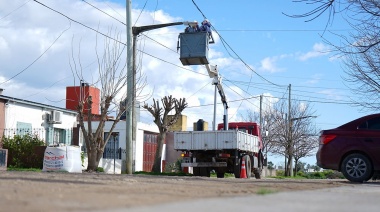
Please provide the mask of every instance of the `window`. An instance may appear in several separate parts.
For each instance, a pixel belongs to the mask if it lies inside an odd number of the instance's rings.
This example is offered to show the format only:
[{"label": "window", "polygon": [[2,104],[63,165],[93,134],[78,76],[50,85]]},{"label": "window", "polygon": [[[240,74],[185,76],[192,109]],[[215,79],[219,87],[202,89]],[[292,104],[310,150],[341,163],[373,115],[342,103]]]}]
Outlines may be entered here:
[{"label": "window", "polygon": [[16,134],[22,136],[29,134],[32,134],[32,125],[30,123],[18,122],[17,123],[17,127],[16,125],[17,131],[16,129]]},{"label": "window", "polygon": [[363,129],[376,130],[380,130],[380,117],[378,117],[368,120],[360,125],[359,125],[358,129]]},{"label": "window", "polygon": [[56,144],[64,144],[69,145],[71,144],[67,141],[66,136],[66,130],[57,128],[54,128],[53,131],[53,143]]}]

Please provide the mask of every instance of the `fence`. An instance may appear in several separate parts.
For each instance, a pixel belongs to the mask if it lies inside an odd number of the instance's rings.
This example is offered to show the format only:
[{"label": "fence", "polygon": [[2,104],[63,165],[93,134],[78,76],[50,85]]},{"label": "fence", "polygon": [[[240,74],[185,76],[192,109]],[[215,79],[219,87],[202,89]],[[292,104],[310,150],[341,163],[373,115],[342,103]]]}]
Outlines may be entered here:
[{"label": "fence", "polygon": [[73,130],[72,128],[68,129],[54,128],[6,128],[2,130],[4,136],[9,138],[13,138],[16,135],[22,136],[25,135],[31,135],[36,137],[39,139],[44,141],[46,145],[54,145],[63,144],[70,145],[74,144],[73,137]]},{"label": "fence", "polygon": [[[125,159],[126,157],[126,149],[119,148],[115,149],[111,148],[105,148],[103,154],[103,159]],[[82,146],[82,151],[86,153],[87,153],[87,148],[84,146]]]}]

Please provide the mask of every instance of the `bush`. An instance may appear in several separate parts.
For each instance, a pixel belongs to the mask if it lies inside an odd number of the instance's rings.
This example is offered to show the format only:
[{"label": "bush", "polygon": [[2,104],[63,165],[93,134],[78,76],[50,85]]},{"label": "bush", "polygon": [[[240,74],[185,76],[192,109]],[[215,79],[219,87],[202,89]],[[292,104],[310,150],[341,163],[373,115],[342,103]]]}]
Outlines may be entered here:
[{"label": "bush", "polygon": [[283,170],[276,170],[276,176],[279,177],[284,177],[285,175],[285,171]]},{"label": "bush", "polygon": [[4,149],[8,149],[8,166],[16,168],[37,168],[42,169],[43,163],[43,155],[36,154],[36,150],[37,152],[39,147],[44,145],[44,141],[40,140],[38,137],[28,134],[23,136],[16,135],[12,138],[3,137],[2,141]]},{"label": "bush", "polygon": [[344,179],[344,177],[342,173],[334,170],[324,170],[323,172],[326,178],[329,179]]}]

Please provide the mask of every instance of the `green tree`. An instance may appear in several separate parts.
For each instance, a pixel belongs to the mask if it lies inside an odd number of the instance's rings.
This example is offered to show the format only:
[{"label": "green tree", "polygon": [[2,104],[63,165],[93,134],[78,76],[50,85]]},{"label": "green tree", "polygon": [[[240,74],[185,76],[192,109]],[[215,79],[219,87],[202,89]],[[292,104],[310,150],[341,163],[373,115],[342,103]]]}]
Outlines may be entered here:
[{"label": "green tree", "polygon": [[267,166],[269,170],[273,170],[274,169],[274,165],[273,162],[269,161]]}]

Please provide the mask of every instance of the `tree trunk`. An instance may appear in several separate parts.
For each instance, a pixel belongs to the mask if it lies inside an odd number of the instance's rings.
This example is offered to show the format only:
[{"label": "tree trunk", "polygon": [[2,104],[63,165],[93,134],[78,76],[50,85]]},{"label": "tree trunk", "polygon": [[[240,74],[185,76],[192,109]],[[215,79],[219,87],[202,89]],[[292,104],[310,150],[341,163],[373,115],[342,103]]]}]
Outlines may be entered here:
[{"label": "tree trunk", "polygon": [[96,150],[94,151],[87,151],[88,161],[87,171],[96,171],[96,170],[98,167],[99,161],[97,159],[97,152]]},{"label": "tree trunk", "polygon": [[286,170],[285,176],[291,176],[292,163],[291,165],[293,158],[291,155],[289,155],[288,160],[286,166],[287,167]]},{"label": "tree trunk", "polygon": [[155,158],[154,163],[152,168],[152,172],[159,173],[161,172],[161,165],[162,154],[163,146],[166,136],[166,132],[160,132],[160,134],[158,136],[157,146]]}]

